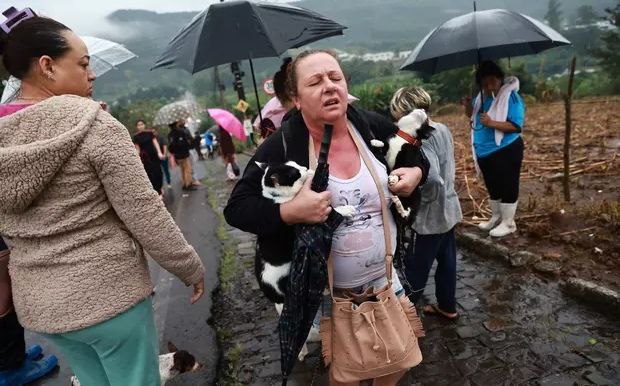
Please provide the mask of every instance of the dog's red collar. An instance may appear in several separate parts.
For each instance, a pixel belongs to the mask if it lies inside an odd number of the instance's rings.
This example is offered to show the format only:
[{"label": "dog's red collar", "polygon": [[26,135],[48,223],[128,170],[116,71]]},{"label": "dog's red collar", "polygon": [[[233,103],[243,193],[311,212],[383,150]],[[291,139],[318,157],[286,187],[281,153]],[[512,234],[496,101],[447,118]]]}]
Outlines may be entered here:
[{"label": "dog's red collar", "polygon": [[396,134],[407,142],[415,146],[415,145],[419,145],[419,141],[415,138],[402,130],[399,129],[396,133]]}]

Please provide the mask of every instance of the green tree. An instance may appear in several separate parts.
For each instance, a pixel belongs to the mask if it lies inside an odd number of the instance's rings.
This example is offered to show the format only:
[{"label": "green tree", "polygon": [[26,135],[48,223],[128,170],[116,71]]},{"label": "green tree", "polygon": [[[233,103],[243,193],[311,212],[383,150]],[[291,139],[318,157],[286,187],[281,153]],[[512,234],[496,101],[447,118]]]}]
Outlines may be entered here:
[{"label": "green tree", "polygon": [[457,102],[464,96],[477,94],[478,90],[475,90],[475,79],[474,71],[471,66],[445,71],[432,76],[430,82],[432,84],[435,91],[435,95],[432,95],[435,103]]},{"label": "green tree", "polygon": [[575,18],[576,24],[581,25],[588,25],[593,23],[597,21],[599,17],[594,9],[591,5],[583,5],[576,9]]},{"label": "green tree", "polygon": [[603,33],[601,37],[603,44],[599,48],[592,50],[593,56],[597,58],[600,65],[612,81],[612,89],[615,93],[620,92],[620,12],[620,1],[615,7],[606,9],[607,16],[606,18],[615,28]]},{"label": "green tree", "polygon": [[562,18],[561,4],[559,0],[549,0],[547,13],[545,15],[545,19],[548,25],[554,29],[559,30],[561,26],[561,16]]}]

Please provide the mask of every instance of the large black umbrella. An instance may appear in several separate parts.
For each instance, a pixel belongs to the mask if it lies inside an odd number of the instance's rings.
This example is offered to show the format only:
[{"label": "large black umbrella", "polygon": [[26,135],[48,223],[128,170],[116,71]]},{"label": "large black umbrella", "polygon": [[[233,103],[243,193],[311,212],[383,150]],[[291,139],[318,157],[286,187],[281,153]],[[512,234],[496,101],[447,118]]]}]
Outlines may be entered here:
[{"label": "large black umbrella", "polygon": [[423,38],[400,68],[402,70],[409,70],[432,74],[446,70],[479,63],[484,60],[492,60],[502,58],[533,54],[555,47],[571,44],[568,40],[552,28],[533,18],[513,11],[502,9],[492,9],[465,14],[449,20],[433,30]]},{"label": "large black umbrella", "polygon": [[264,3],[253,3],[249,1],[228,1],[210,5],[209,8],[199,14],[173,38],[152,69],[159,68],[181,68],[193,74],[207,68],[240,60],[249,59],[257,102],[258,104],[258,95],[252,59],[279,56],[288,49],[300,47],[307,44],[330,36],[341,35],[345,27],[313,11],[289,5]]},{"label": "large black umbrella", "polygon": [[[309,333],[315,316],[322,302],[324,290],[328,280],[326,259],[330,252],[333,233],[343,220],[341,215],[332,210],[326,222],[319,224],[297,226],[286,296],[282,313],[279,322],[282,373],[284,377],[282,385],[286,385],[287,378],[296,363],[298,355]],[[327,189],[329,174],[329,167],[327,160],[333,129],[333,125],[325,125],[325,131],[323,137],[316,170],[311,185],[313,191],[322,192]]]}]

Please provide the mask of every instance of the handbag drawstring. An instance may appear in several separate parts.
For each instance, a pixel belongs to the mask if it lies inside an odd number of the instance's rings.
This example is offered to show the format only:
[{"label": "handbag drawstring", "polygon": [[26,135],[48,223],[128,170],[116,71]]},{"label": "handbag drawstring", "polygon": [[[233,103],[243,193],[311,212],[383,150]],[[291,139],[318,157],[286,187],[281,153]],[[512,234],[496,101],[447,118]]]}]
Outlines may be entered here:
[{"label": "handbag drawstring", "polygon": [[378,331],[376,326],[374,312],[374,308],[371,312],[363,313],[364,318],[371,327],[375,335],[375,342],[373,346],[373,350],[376,351],[379,349],[379,345],[377,341],[380,340],[383,344],[386,351],[386,363],[391,363],[388,346],[384,339],[381,336]]}]

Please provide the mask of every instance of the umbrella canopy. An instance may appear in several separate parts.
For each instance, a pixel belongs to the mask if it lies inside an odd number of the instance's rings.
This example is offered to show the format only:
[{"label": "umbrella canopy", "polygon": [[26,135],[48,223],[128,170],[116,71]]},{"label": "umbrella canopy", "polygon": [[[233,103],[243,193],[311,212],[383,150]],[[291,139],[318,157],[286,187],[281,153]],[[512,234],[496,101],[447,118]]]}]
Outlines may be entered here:
[{"label": "umbrella canopy", "polygon": [[[87,36],[81,36],[82,39],[86,45],[90,56],[90,66],[93,71],[98,77],[115,68],[119,65],[137,56],[122,45],[113,41]],[[15,97],[21,86],[21,81],[15,77],[11,76],[5,84],[5,86],[0,103],[7,103]]]},{"label": "umbrella canopy", "polygon": [[[297,360],[298,355],[308,335],[313,321],[323,299],[323,293],[328,281],[326,258],[330,253],[333,233],[343,220],[343,216],[332,210],[326,222],[319,224],[310,225],[302,224],[297,226],[289,277],[283,310],[279,320],[279,326],[281,357],[281,369],[285,378],[282,384],[286,384],[286,379],[291,372]],[[329,166],[327,162],[327,158],[331,141],[333,126],[326,125],[318,160],[317,167],[310,187],[316,192],[324,192],[327,188],[329,177]]]},{"label": "umbrella canopy", "polygon": [[566,38],[545,24],[533,18],[513,11],[502,9],[493,9],[469,13],[449,20],[433,30],[423,38],[403,64],[400,69],[416,71],[432,74],[446,70],[479,63],[484,60],[492,60],[502,58],[533,54],[555,47],[571,44]]},{"label": "umbrella canopy", "polygon": [[279,56],[288,49],[302,46],[311,42],[335,35],[341,35],[345,27],[317,13],[301,8],[284,4],[254,3],[247,1],[228,1],[210,5],[208,9],[199,14],[175,36],[161,56],[156,62],[153,68],[181,68],[193,74],[207,68],[240,60]]},{"label": "umbrella canopy", "polygon": [[81,37],[87,47],[90,57],[90,66],[96,75],[100,76],[113,69],[120,64],[138,56],[130,51],[121,44],[109,40],[88,36],[83,36]]},{"label": "umbrella canopy", "polygon": [[210,5],[208,9],[199,14],[175,36],[152,68],[180,68],[192,73],[218,65],[249,59],[253,83],[260,118],[262,121],[262,116],[252,59],[279,56],[288,49],[300,47],[304,45],[330,36],[341,35],[345,27],[313,11],[289,5],[264,3],[259,4],[248,1],[228,1]]},{"label": "umbrella canopy", "polygon": [[225,130],[230,134],[240,140],[245,141],[247,138],[243,125],[232,113],[226,110],[222,109],[215,108],[211,108],[207,110],[209,114],[218,125]]},{"label": "umbrella canopy", "polygon": [[154,126],[161,125],[168,125],[181,120],[185,120],[189,118],[195,118],[204,113],[204,109],[197,104],[196,102],[184,100],[171,103],[164,106],[159,109],[155,116],[153,123]]}]

